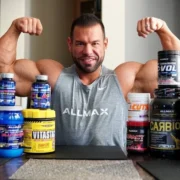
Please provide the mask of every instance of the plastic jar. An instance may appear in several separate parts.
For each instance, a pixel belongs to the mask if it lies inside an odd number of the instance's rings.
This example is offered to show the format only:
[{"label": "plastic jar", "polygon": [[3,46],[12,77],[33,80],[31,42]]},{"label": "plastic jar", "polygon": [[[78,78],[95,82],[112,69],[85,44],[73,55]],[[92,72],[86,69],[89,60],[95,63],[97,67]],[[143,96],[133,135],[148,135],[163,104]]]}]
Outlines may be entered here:
[{"label": "plastic jar", "polygon": [[129,93],[128,96],[128,104],[129,104],[128,108],[128,112],[127,131],[127,148],[128,152],[144,152],[148,150],[148,145],[149,125],[149,110],[150,98],[150,94],[148,93]]},{"label": "plastic jar", "polygon": [[0,157],[6,157],[10,158],[11,157],[17,157],[22,155],[23,151],[22,145],[23,143],[23,125],[24,119],[22,113],[22,107],[18,106],[0,106]]},{"label": "plastic jar", "polygon": [[13,81],[14,74],[10,73],[1,73],[0,88],[0,106],[14,106],[15,104],[15,94],[16,84],[14,80]]},{"label": "plastic jar", "polygon": [[55,112],[54,110],[46,109],[48,110],[32,109],[26,109],[22,111],[24,116],[24,128],[23,126],[24,132],[24,152],[29,153],[47,153],[54,152],[55,150]]},{"label": "plastic jar", "polygon": [[47,109],[50,108],[51,100],[51,88],[47,81],[48,80],[48,76],[46,75],[37,75],[36,78],[36,83],[35,81],[32,85],[31,92],[31,100],[30,104],[31,108]]},{"label": "plastic jar", "polygon": [[180,69],[180,51],[172,50],[166,50],[162,51],[159,51],[158,54],[158,88],[168,88],[175,87],[173,88],[180,87],[180,73],[179,75]]},{"label": "plastic jar", "polygon": [[149,120],[148,116],[149,110],[150,98],[150,94],[148,93],[128,93],[128,120],[131,121],[135,121],[133,120],[140,121],[145,121]]},{"label": "plastic jar", "polygon": [[[179,94],[178,90],[173,89],[175,93],[165,91],[166,97],[164,96],[156,90],[156,96],[154,100],[152,102],[150,108],[150,152],[152,156],[160,157],[175,158],[179,158],[180,156],[180,119],[178,116],[180,108],[180,104],[178,99],[176,95]],[[159,91],[163,92],[162,91],[161,88]]]}]

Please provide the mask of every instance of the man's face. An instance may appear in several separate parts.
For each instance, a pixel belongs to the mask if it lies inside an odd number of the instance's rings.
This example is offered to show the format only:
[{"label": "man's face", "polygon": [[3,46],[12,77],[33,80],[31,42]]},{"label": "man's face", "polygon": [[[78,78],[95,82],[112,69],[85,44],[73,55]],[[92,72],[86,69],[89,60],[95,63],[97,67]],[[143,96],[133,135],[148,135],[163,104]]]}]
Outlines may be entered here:
[{"label": "man's face", "polygon": [[99,24],[87,27],[83,27],[77,26],[75,27],[73,35],[73,39],[68,38],[68,44],[73,60],[76,65],[78,69],[84,73],[88,73],[95,72],[102,63],[104,58],[105,52],[105,50],[107,46],[107,42],[108,42],[106,38],[104,38],[103,32],[100,25],[97,25]]}]

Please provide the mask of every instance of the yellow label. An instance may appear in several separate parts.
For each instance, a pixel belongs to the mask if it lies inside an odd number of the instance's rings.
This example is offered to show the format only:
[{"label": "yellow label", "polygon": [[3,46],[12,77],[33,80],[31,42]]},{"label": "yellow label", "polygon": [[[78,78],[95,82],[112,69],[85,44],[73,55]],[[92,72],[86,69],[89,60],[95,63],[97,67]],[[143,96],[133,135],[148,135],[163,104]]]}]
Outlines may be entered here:
[{"label": "yellow label", "polygon": [[55,121],[53,120],[51,121],[26,121],[25,120],[23,130],[24,128],[24,152],[35,153],[46,153],[55,151]]}]

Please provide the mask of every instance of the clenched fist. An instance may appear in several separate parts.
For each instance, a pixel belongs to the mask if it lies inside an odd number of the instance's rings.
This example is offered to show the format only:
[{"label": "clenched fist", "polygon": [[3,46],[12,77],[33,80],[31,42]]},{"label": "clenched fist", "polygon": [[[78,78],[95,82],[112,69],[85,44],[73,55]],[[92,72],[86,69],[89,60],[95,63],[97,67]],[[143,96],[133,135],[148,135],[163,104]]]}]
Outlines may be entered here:
[{"label": "clenched fist", "polygon": [[31,35],[40,35],[42,32],[43,28],[41,23],[39,19],[30,17],[22,17],[24,18],[19,18],[13,21],[13,25],[14,25],[17,31],[21,33],[21,32],[30,34]]},{"label": "clenched fist", "polygon": [[148,18],[143,18],[143,19],[138,21],[137,25],[137,29],[138,35],[144,37],[144,38],[151,33],[156,32],[166,25],[166,24],[163,20],[153,17],[146,17]]}]

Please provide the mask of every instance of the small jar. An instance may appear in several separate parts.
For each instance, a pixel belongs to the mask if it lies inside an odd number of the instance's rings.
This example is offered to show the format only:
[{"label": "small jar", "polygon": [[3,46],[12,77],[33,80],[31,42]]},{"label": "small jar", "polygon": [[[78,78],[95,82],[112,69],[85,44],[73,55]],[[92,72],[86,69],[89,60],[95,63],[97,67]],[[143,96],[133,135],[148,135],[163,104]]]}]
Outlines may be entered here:
[{"label": "small jar", "polygon": [[46,109],[50,108],[51,100],[51,88],[47,81],[48,81],[48,76],[46,75],[37,75],[36,78],[36,83],[35,81],[32,85],[31,92],[31,99],[30,106],[31,108],[42,109]]},{"label": "small jar", "polygon": [[0,106],[15,106],[15,94],[16,84],[14,80],[13,81],[14,74],[10,73],[1,73],[0,88]]}]

